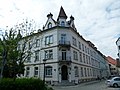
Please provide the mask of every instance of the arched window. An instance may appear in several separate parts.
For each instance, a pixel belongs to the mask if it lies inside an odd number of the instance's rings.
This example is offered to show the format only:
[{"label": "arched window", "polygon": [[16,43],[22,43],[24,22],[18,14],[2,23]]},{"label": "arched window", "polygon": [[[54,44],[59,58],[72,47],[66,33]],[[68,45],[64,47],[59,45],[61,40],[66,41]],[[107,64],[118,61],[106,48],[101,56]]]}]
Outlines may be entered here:
[{"label": "arched window", "polygon": [[48,26],[48,30],[50,28],[52,28],[52,24],[53,23],[49,22]]},{"label": "arched window", "polygon": [[65,22],[63,20],[61,23],[61,26],[65,26]]}]

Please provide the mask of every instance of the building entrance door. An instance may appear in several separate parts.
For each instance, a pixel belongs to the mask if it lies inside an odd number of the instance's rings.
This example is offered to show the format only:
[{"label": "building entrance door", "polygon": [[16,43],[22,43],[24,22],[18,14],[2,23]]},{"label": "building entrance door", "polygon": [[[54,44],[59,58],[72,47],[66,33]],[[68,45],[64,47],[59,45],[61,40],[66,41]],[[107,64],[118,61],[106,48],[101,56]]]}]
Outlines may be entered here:
[{"label": "building entrance door", "polygon": [[68,80],[68,69],[66,65],[63,65],[61,69],[62,73],[61,72],[62,76],[62,80]]}]

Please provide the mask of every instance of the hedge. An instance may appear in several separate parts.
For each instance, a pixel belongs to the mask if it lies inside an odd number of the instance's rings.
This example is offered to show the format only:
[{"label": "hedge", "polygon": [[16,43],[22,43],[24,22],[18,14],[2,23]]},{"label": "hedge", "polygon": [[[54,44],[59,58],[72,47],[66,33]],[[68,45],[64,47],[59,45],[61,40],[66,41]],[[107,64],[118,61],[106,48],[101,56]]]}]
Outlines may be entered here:
[{"label": "hedge", "polygon": [[5,78],[1,80],[0,83],[0,90],[54,90],[52,88],[47,86],[48,85],[44,85],[43,81],[39,79],[30,78],[28,79],[29,78],[24,78],[16,79],[15,81],[12,79],[6,78],[8,79]]}]

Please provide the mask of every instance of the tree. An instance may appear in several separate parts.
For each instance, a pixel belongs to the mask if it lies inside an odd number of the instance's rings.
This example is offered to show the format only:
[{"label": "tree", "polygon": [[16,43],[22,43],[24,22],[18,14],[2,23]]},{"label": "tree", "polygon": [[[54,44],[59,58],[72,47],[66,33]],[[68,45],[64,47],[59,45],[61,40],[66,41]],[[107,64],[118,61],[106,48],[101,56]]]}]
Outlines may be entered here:
[{"label": "tree", "polygon": [[[20,26],[23,26],[21,27],[17,25],[17,27],[11,28],[9,31],[9,33],[5,32],[5,35],[2,36],[2,39],[0,39],[0,62],[1,60],[0,65],[1,65],[0,72],[1,70],[0,75],[0,77],[13,78],[15,79],[17,75],[20,76],[18,75],[24,74],[24,63],[27,58],[31,53],[32,55],[31,50],[31,49],[33,45],[34,44],[30,45],[32,46],[26,49],[27,46],[25,45],[28,44],[31,39],[32,38],[27,38],[27,36],[23,37],[22,36],[20,32],[22,31],[24,27],[22,27],[26,24]],[[19,44],[22,42],[22,45]]]}]

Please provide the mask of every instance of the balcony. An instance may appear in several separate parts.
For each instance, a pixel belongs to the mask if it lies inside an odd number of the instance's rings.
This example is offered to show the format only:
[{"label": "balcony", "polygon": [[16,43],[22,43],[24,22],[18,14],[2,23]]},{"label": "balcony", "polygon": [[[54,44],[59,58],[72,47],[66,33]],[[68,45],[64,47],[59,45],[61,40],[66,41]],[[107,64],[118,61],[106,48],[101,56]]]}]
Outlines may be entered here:
[{"label": "balcony", "polygon": [[65,57],[59,56],[58,60],[59,58],[59,61],[64,62],[71,62],[71,57],[69,56]]},{"label": "balcony", "polygon": [[63,47],[70,48],[71,44],[70,46],[70,41],[64,41],[60,40],[59,43],[59,47]]}]

